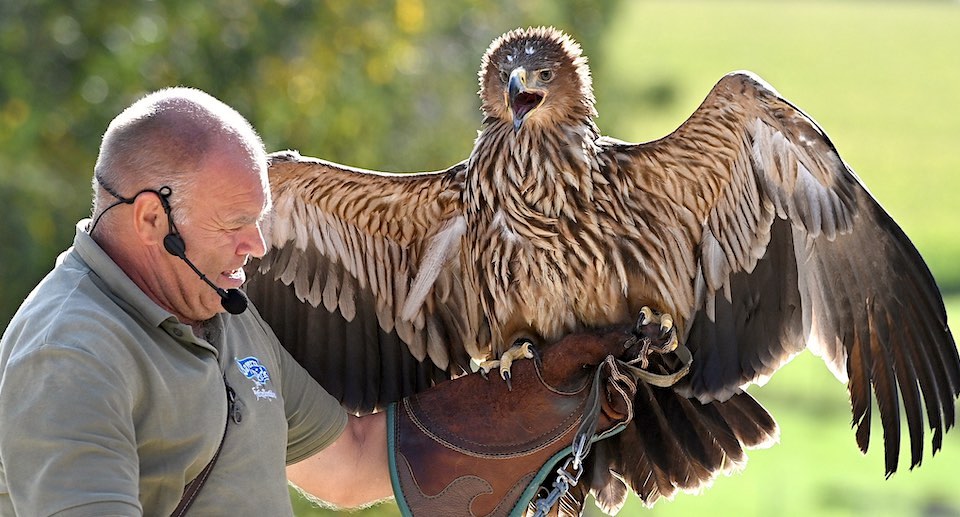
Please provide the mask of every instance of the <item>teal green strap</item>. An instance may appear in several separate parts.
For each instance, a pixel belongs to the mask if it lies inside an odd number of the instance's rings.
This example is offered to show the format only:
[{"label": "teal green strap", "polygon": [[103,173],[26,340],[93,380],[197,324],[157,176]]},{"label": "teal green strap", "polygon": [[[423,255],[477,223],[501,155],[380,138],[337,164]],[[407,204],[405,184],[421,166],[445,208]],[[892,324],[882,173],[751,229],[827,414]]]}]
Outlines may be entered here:
[{"label": "teal green strap", "polygon": [[386,421],[388,448],[388,455],[391,483],[397,506],[404,517],[412,517],[413,514],[406,502],[399,480],[396,457],[397,459],[396,442],[397,433],[395,430],[397,425],[396,420],[396,414],[398,403],[394,402],[389,404],[386,409]]}]

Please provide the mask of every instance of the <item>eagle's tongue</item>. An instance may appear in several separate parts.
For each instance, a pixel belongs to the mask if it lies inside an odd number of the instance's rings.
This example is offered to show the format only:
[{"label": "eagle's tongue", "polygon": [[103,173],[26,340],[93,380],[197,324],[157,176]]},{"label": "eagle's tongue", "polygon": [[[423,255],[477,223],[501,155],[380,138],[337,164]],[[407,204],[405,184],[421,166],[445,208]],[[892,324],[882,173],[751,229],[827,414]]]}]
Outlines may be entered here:
[{"label": "eagle's tongue", "polygon": [[531,111],[539,105],[543,97],[538,94],[530,92],[523,92],[516,95],[512,106],[515,119],[522,119]]}]

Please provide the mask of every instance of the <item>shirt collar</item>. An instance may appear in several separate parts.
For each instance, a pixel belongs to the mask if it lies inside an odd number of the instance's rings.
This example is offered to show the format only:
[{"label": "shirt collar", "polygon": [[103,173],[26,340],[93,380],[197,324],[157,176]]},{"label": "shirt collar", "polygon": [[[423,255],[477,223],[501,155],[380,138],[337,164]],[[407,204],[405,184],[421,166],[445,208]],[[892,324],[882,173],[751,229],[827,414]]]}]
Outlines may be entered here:
[{"label": "shirt collar", "polygon": [[80,258],[94,274],[100,278],[112,296],[127,307],[127,311],[142,318],[148,325],[162,328],[169,334],[179,341],[198,345],[217,353],[217,348],[213,343],[221,337],[225,323],[221,314],[217,314],[210,320],[204,323],[207,336],[203,338],[195,336],[190,326],[179,321],[177,317],[148,297],[136,283],[120,268],[88,233],[89,219],[82,219],[77,225],[73,246]]}]

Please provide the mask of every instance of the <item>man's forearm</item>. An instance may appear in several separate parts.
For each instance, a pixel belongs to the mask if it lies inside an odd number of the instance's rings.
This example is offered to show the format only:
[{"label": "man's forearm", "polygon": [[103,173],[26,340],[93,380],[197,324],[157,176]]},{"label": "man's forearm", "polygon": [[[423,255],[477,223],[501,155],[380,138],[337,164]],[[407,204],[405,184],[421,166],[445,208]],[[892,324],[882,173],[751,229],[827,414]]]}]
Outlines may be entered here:
[{"label": "man's forearm", "polygon": [[307,459],[287,467],[288,480],[302,491],[329,506],[341,508],[356,508],[366,506],[393,497],[387,455],[386,421],[383,413],[360,417],[351,416],[344,432],[332,445]]}]

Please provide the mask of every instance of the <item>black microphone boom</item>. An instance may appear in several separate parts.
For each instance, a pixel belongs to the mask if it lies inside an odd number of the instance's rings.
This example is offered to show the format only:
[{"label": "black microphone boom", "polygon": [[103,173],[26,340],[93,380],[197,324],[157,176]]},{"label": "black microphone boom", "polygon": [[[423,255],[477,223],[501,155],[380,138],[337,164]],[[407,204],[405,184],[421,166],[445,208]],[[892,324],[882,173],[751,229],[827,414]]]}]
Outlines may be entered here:
[{"label": "black microphone boom", "polygon": [[217,292],[221,299],[221,306],[229,313],[235,315],[243,313],[246,309],[248,305],[248,300],[245,294],[238,289],[234,289],[225,290],[212,282],[185,256],[185,244],[182,238],[179,234],[171,233],[164,238],[164,247],[168,253],[177,257],[184,261],[200,278],[204,282]]}]

